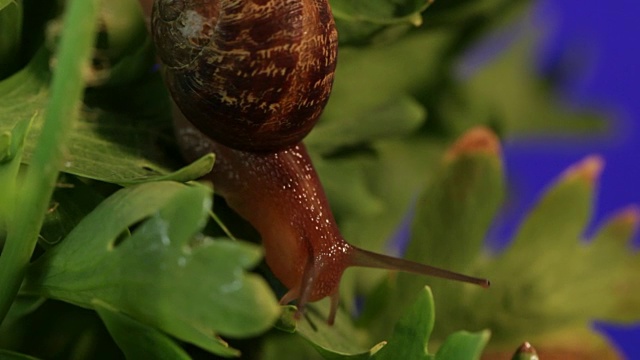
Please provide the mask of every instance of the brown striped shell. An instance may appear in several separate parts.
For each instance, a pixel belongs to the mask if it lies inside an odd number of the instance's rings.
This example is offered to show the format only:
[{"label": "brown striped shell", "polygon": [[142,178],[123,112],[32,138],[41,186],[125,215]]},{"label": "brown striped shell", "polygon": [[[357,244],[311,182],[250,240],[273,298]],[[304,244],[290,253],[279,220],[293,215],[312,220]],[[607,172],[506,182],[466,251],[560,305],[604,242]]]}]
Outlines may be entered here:
[{"label": "brown striped shell", "polygon": [[279,149],[296,144],[313,128],[328,99],[332,86],[337,54],[337,33],[327,0],[157,0],[154,6],[152,21],[152,31],[158,54],[165,66],[165,78],[174,100],[185,115],[198,129],[214,140],[232,148],[250,151],[266,151]]}]

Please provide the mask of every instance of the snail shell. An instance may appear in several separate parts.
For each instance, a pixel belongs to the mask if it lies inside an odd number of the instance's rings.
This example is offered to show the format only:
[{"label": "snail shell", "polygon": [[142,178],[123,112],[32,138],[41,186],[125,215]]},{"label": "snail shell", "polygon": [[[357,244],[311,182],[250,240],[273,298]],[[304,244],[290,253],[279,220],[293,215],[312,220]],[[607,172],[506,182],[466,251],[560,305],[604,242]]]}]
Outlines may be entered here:
[{"label": "snail shell", "polygon": [[301,141],[316,123],[328,99],[332,86],[337,54],[337,34],[328,3],[321,0],[157,0],[153,10],[152,31],[158,54],[165,66],[165,78],[174,100],[187,118],[201,131],[212,139],[231,148],[249,151],[271,151],[294,145]]}]

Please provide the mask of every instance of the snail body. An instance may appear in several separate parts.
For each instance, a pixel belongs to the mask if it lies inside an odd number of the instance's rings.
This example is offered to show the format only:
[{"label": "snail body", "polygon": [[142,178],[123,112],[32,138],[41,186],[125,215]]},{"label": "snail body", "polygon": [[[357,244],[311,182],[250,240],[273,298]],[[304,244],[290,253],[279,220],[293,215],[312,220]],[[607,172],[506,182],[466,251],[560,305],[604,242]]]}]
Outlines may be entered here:
[{"label": "snail body", "polygon": [[391,269],[436,276],[488,286],[488,281],[360,249],[346,242],[340,233],[317,175],[301,141],[318,119],[330,94],[337,53],[337,35],[328,3],[323,0],[157,0],[153,9],[152,32],[164,69],[165,80],[177,108],[174,113],[179,145],[187,158],[193,159],[208,152],[216,152],[216,166],[208,176],[213,182],[217,193],[223,196],[231,207],[254,226],[263,240],[266,261],[273,273],[289,290],[280,301],[285,304],[297,299],[299,317],[307,303],[329,296],[332,301],[328,322],[333,323],[337,309],[340,277],[348,266],[361,266]]}]

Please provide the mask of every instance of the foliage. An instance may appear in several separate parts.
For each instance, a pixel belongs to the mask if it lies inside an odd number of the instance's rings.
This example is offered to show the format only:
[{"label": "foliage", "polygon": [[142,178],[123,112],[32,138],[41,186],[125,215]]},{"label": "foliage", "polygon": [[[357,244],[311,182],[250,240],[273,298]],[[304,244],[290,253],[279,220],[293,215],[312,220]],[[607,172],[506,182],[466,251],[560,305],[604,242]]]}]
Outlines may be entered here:
[{"label": "foliage", "polygon": [[[333,327],[326,325],[327,302],[313,303],[304,319],[295,322],[292,307],[276,305],[281,289],[262,262],[257,237],[218,200],[213,210],[242,241],[228,238],[223,230],[207,221],[214,198],[210,184],[192,182],[214,167],[213,153],[191,164],[182,164],[173,138],[168,97],[153,63],[154,53],[135,0],[89,1],[0,0],[0,244],[4,245],[0,258],[0,310],[9,310],[0,327],[0,358],[89,358],[104,357],[200,358],[212,353],[222,357],[275,358],[478,359],[483,350],[486,356],[510,354],[525,340],[533,342],[542,358],[549,353],[602,357],[616,355],[587,325],[591,318],[623,322],[640,319],[640,289],[631,285],[640,265],[637,254],[626,248],[640,218],[636,208],[626,209],[602,226],[592,239],[583,240],[602,160],[593,156],[567,170],[533,208],[508,250],[490,254],[483,246],[487,231],[501,206],[506,190],[499,143],[492,133],[508,139],[545,130],[569,134],[603,129],[604,122],[594,114],[569,112],[554,100],[552,82],[535,73],[528,61],[536,40],[533,32],[522,22],[526,1],[333,0],[331,4],[340,33],[340,54],[333,94],[321,120],[306,141],[345,237],[352,243],[373,251],[403,253],[410,259],[492,279],[490,290],[409,275],[362,269],[350,269],[342,279],[342,308]],[[489,40],[501,44],[501,52],[479,56],[481,45]],[[397,229],[411,230],[400,237]]]}]

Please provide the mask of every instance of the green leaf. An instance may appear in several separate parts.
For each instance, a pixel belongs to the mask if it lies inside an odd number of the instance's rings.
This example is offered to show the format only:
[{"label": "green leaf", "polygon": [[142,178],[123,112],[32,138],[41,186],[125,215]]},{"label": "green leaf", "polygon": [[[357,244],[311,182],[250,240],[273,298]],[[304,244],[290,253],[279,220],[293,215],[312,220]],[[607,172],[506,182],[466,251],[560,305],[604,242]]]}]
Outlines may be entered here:
[{"label": "green leaf", "polygon": [[331,4],[334,16],[339,19],[365,21],[380,24],[387,24],[405,21],[419,24],[421,20],[410,20],[410,18],[415,18],[416,14],[427,8],[430,2],[427,0],[403,0],[399,1],[381,0],[373,0],[369,1],[361,0],[346,1],[342,0],[333,0]]},{"label": "green leaf", "polygon": [[[473,262],[481,249],[484,236],[501,202],[503,195],[503,174],[497,139],[485,129],[480,128],[470,131],[453,145],[449,151],[441,168],[418,201],[413,221],[411,240],[405,254],[408,259],[478,276],[485,275],[480,272],[474,271]],[[461,299],[470,296],[481,296],[485,291],[476,287],[432,278],[428,278],[407,274],[398,274],[397,281],[386,295],[388,299],[386,312],[376,319],[372,319],[368,326],[380,328],[376,333],[383,334],[387,331],[381,325],[380,317],[386,317],[388,322],[398,318],[400,310],[410,305],[414,298],[416,292],[427,284],[433,285],[435,297],[438,304],[450,302],[450,298]],[[459,316],[464,318],[464,314],[457,314],[455,307],[444,306],[438,311],[446,321],[436,327],[439,334],[447,334],[469,325],[451,320]],[[472,328],[481,328],[472,324]]]},{"label": "green leaf", "polygon": [[[508,49],[498,54],[489,62],[485,62],[464,81],[460,83],[460,88],[448,93],[441,102],[440,108],[444,124],[457,132],[481,120],[487,122],[499,122],[505,133],[512,137],[554,134],[577,136],[589,134],[606,129],[606,122],[597,114],[590,110],[573,110],[561,103],[554,89],[554,84],[536,73],[532,62],[535,42],[534,29],[525,28],[519,36],[511,41]],[[498,87],[495,79],[500,79]]]},{"label": "green leaf", "polygon": [[434,325],[435,319],[433,298],[429,288],[425,287],[420,293],[417,299],[411,307],[405,311],[402,317],[395,326],[387,345],[375,354],[373,358],[381,360],[392,359],[422,360],[428,358],[428,353],[427,344],[431,334]]},{"label": "green leaf", "polygon": [[[327,324],[326,319],[329,309],[327,300],[310,307],[304,317],[297,322],[296,331],[299,335],[307,341],[326,359],[368,359],[371,350],[367,347],[369,340],[364,332],[359,330],[354,327],[348,314],[340,310],[336,317],[336,322],[331,326]],[[294,309],[290,307],[283,317],[288,318],[293,318]]]},{"label": "green leaf", "polygon": [[24,296],[18,295],[15,299],[0,329],[7,329],[17,321],[27,315],[30,314],[36,310],[45,302],[45,298],[30,296]]},{"label": "green leaf", "polygon": [[96,189],[86,182],[71,175],[64,175],[59,177],[58,182],[45,217],[44,223],[39,235],[39,244],[46,249],[60,242],[64,237],[68,235],[77,224],[102,201],[104,200],[104,196],[96,191]]},{"label": "green leaf", "polygon": [[433,335],[441,340],[450,329],[463,325],[474,329],[486,327],[492,330],[491,351],[512,349],[514,344],[526,339],[535,342],[538,349],[552,349],[598,357],[611,356],[612,350],[594,340],[595,336],[588,327],[591,320],[596,319],[629,322],[640,318],[640,292],[634,284],[640,267],[640,256],[628,246],[640,221],[640,211],[635,207],[627,208],[602,226],[591,241],[584,241],[583,233],[590,220],[596,182],[603,165],[602,159],[592,156],[567,169],[553,186],[547,191],[522,224],[511,246],[499,254],[490,255],[477,252],[472,266],[473,273],[487,276],[492,282],[492,287],[485,292],[465,287],[456,291],[450,290],[452,286],[433,281],[433,292],[445,298],[439,301],[440,311],[448,320],[443,327],[437,327]]},{"label": "green leaf", "polygon": [[452,145],[445,157],[443,166],[434,182],[421,195],[417,204],[412,226],[412,239],[406,251],[408,259],[429,263],[433,265],[463,271],[469,268],[471,263],[483,246],[484,236],[500,206],[504,195],[504,176],[498,138],[485,128],[475,128],[467,132]]},{"label": "green leaf", "polygon": [[419,294],[416,301],[404,314],[395,327],[387,345],[378,351],[372,358],[377,359],[409,359],[420,360],[424,359],[451,360],[479,359],[490,336],[489,330],[474,334],[464,331],[457,332],[449,336],[434,355],[429,355],[427,346],[435,320],[433,297],[429,288],[425,287]]},{"label": "green leaf", "polygon": [[530,2],[525,0],[485,0],[481,1],[467,0],[453,0],[449,1],[434,1],[434,4],[430,6],[429,11],[425,12],[424,19],[426,24],[454,26],[460,26],[460,24],[471,23],[481,21],[485,21],[491,23],[498,23],[504,13],[511,8],[530,4]]},{"label": "green leaf", "polygon": [[[326,190],[345,239],[351,243],[371,251],[386,252],[397,255],[398,249],[388,243],[395,237],[398,228],[415,202],[416,198],[424,187],[433,177],[442,154],[442,143],[438,141],[429,141],[422,137],[408,137],[410,138],[380,140],[372,144],[372,150],[367,153],[361,153],[347,157],[333,157],[317,162],[321,180],[326,184]],[[341,281],[341,296],[343,305],[350,309],[357,294],[368,293],[387,272],[361,268],[355,268],[345,272]]]},{"label": "green leaf", "polygon": [[[493,320],[493,327],[496,340],[506,341],[525,334],[531,336],[533,328],[539,333],[570,324],[587,322],[588,317],[596,314],[605,297],[594,295],[599,287],[592,277],[584,271],[588,264],[583,262],[579,241],[589,220],[593,199],[594,181],[602,165],[598,158],[589,158],[582,163],[567,171],[563,177],[547,192],[521,226],[511,246],[490,263],[487,270],[494,284],[491,298],[483,298],[483,302],[491,302],[490,308],[496,308],[498,302],[506,301],[514,304],[505,309],[501,317]],[[524,260],[530,258],[532,254],[545,254],[523,266]],[[593,280],[588,282],[582,280],[585,276]]]},{"label": "green leaf", "polygon": [[471,333],[464,331],[457,332],[447,337],[443,344],[438,350],[435,356],[435,360],[452,360],[463,359],[476,360],[480,359],[483,350],[489,340],[490,332],[487,330],[477,333]]},{"label": "green leaf", "polygon": [[[339,221],[341,231],[347,241],[368,250],[382,252],[393,252],[398,250],[388,246],[389,239],[394,237],[399,225],[410,209],[420,191],[433,175],[433,168],[438,162],[442,150],[439,144],[428,142],[421,138],[406,138],[402,139],[379,141],[373,144],[373,153],[345,158],[331,158],[325,162],[318,162],[321,180],[328,185],[326,189],[332,205],[336,204],[334,213]],[[341,296],[345,305],[349,308],[357,292],[366,293],[375,285],[386,272],[360,268],[355,268],[345,272],[341,281]],[[344,178],[355,172],[360,175],[345,179]],[[355,202],[346,205],[347,199]],[[338,186],[342,181],[345,186]]]},{"label": "green leaf", "polygon": [[[20,162],[26,137],[27,137],[31,124],[31,120],[23,120],[18,122],[11,131],[0,134],[0,165],[5,166],[5,171],[8,171],[9,167],[8,163],[12,162],[14,167],[18,165]],[[6,176],[5,180],[9,178],[7,174]],[[13,169],[14,173],[15,169]]]},{"label": "green leaf", "polygon": [[[410,242],[404,254],[407,259],[479,277],[485,276],[482,272],[476,271],[474,263],[483,245],[484,236],[502,201],[504,182],[498,139],[485,128],[475,128],[464,135],[451,147],[437,172],[418,200],[412,222]],[[380,315],[385,321],[372,319],[372,323],[366,325],[375,329],[374,333],[384,335],[388,331],[383,324],[396,321],[402,310],[412,303],[417,292],[427,284],[432,287],[437,304],[443,304],[457,298],[485,294],[484,290],[476,286],[467,285],[431,277],[424,277],[411,274],[400,273],[388,293],[379,295],[387,297],[388,308]],[[467,326],[460,322],[443,322],[442,326],[436,328],[436,334],[447,334]],[[458,316],[462,318],[466,315],[457,309],[442,305],[440,313],[446,320]],[[481,328],[473,325],[472,329]]]},{"label": "green leaf", "polygon": [[0,349],[0,359],[5,360],[37,360],[37,358],[23,354],[11,351]]},{"label": "green leaf", "polygon": [[94,301],[94,306],[112,336],[120,348],[129,359],[142,359],[146,358],[161,359],[192,359],[189,355],[177,344],[166,335],[157,330],[109,308],[98,301]]},{"label": "green leaf", "polygon": [[294,335],[278,333],[271,333],[262,341],[259,359],[264,360],[278,360],[291,358],[292,359],[318,360],[322,360],[325,358],[307,342],[303,338]]},{"label": "green leaf", "polygon": [[625,208],[613,215],[607,222],[600,227],[587,248],[584,261],[588,271],[594,272],[597,276],[594,281],[604,282],[599,285],[607,287],[613,296],[606,297],[602,296],[601,300],[607,304],[594,316],[611,321],[627,323],[633,319],[640,319],[638,308],[640,304],[640,292],[635,285],[637,280],[637,275],[640,268],[640,254],[630,244],[638,229],[640,222],[640,210],[636,205]]},{"label": "green leaf", "polygon": [[[152,74],[133,84],[90,90],[85,96],[85,105],[81,110],[79,122],[72,130],[68,144],[68,149],[61,170],[77,175],[108,182],[127,185],[146,181],[166,179],[193,180],[209,172],[214,159],[209,155],[187,168],[177,171],[173,177],[166,175],[178,168],[178,152],[175,146],[171,129],[170,110],[159,74]],[[0,132],[9,131],[19,119],[30,119],[36,114],[25,148],[24,162],[31,163],[31,156],[42,125],[41,115],[49,93],[48,53],[40,51],[25,69],[0,83]]]},{"label": "green leaf", "polygon": [[[207,173],[214,159],[209,158],[180,171],[179,177],[165,176],[179,167],[180,157],[173,138],[170,110],[166,92],[158,73],[149,74],[153,57],[137,1],[120,0],[121,5],[110,2],[100,9],[102,22],[105,27],[99,37],[94,56],[102,54],[110,59],[108,68],[102,70],[106,75],[89,75],[88,71],[84,73],[86,82],[101,78],[103,82],[108,81],[111,86],[86,91],[79,123],[74,127],[68,142],[68,149],[61,169],[66,172],[94,179],[120,184],[130,184],[151,180],[174,179],[181,181],[195,179]],[[31,156],[42,125],[42,115],[48,99],[51,73],[49,63],[58,63],[57,57],[42,48],[22,70],[0,83],[0,133],[10,130],[19,120],[35,118],[26,146],[24,160],[31,164]]]},{"label": "green leaf", "polygon": [[4,322],[0,328],[0,347],[27,354],[36,357],[46,359],[120,359],[124,356],[111,338],[105,326],[95,312],[58,301],[46,301],[34,311],[16,319],[10,323]]},{"label": "green leaf", "polygon": [[0,79],[2,79],[16,70],[20,59],[22,34],[23,14],[23,7],[22,0],[2,0],[0,3],[0,34],[3,34],[0,37]]},{"label": "green leaf", "polygon": [[[46,52],[40,51],[31,61],[26,67],[12,76],[0,82],[0,116],[0,129],[5,131],[13,127],[17,122],[32,118],[37,114],[37,121],[34,121],[34,125],[41,123],[42,111],[45,107],[48,94],[46,87],[49,83],[51,75],[48,70],[48,60]],[[34,144],[32,143],[28,147],[29,149],[28,154],[33,151]]]},{"label": "green leaf", "polygon": [[23,150],[24,142],[30,127],[31,121],[27,120],[23,120],[15,125],[11,132],[0,133],[0,240],[4,239],[9,221],[11,221],[11,216],[16,195],[16,185],[19,168]]},{"label": "green leaf", "polygon": [[[91,213],[58,245],[48,251],[32,265],[24,289],[28,292],[67,301],[80,306],[92,308],[97,300],[113,309],[174,336],[224,356],[238,355],[237,351],[229,348],[216,334],[238,337],[252,336],[263,332],[273,324],[280,310],[271,291],[263,280],[242,270],[256,265],[260,258],[260,251],[256,246],[240,242],[204,238],[194,243],[194,238],[205,225],[211,203],[211,191],[203,186],[187,186],[172,182],[154,182],[123,189],[106,200]],[[129,237],[127,229],[137,224],[135,231]]]},{"label": "green leaf", "polygon": [[97,37],[96,51],[94,55],[94,64],[91,75],[94,79],[89,83],[94,86],[117,85],[126,84],[141,77],[155,64],[155,58],[152,42],[148,34],[139,2],[134,0],[113,0],[106,2],[102,2],[100,15],[101,27]]},{"label": "green leaf", "polygon": [[[336,324],[332,327],[326,325],[325,318],[316,310],[312,307],[306,317],[298,321],[296,331],[321,354],[324,359],[411,359],[478,359],[482,350],[489,338],[489,332],[485,331],[477,334],[462,332],[454,334],[446,340],[435,355],[429,355],[427,347],[428,341],[433,328],[435,319],[433,298],[429,288],[425,287],[419,293],[415,302],[407,308],[400,320],[396,323],[389,339],[374,346],[370,349],[358,348],[355,342],[371,342],[366,338],[362,338],[363,331],[352,328],[346,314],[338,313]],[[274,338],[274,343],[269,342],[268,348],[270,353],[267,359],[275,358],[274,356],[281,353],[281,348],[287,348],[295,342],[285,342],[283,336]],[[297,324],[292,319],[296,308],[290,307],[284,313],[282,323],[286,324]],[[296,345],[297,353],[304,354],[303,350]],[[286,326],[285,330],[289,331],[290,326]],[[322,306],[325,311],[327,306]]]},{"label": "green leaf", "polygon": [[[454,37],[451,32],[439,31],[427,33],[417,33],[390,44],[363,48],[345,48],[340,50],[340,60],[337,65],[332,95],[323,113],[321,120],[305,140],[311,151],[320,151],[324,154],[330,153],[336,148],[371,140],[379,139],[384,136],[393,138],[411,132],[425,121],[425,111],[423,106],[415,101],[413,93],[434,83],[443,76],[441,64]],[[372,74],[386,74],[383,76],[372,76]]]},{"label": "green leaf", "polygon": [[[137,0],[113,0],[100,3],[99,14],[99,27],[95,39],[95,45],[90,66],[85,69],[84,76],[88,87],[122,85],[136,80],[142,77],[156,62],[152,43],[148,35],[140,4]],[[51,62],[56,63],[55,51],[59,41],[62,18],[55,18],[50,21],[45,30],[45,46],[53,53]]]},{"label": "green leaf", "polygon": [[319,126],[306,138],[305,143],[320,152],[327,153],[334,149],[362,144],[385,138],[398,138],[416,131],[424,122],[426,118],[426,112],[422,105],[409,96],[395,98],[387,103],[380,104],[376,109],[371,109],[371,112],[357,118],[349,119],[345,122],[330,122],[323,126]]},{"label": "green leaf", "polygon": [[[68,10],[65,15],[67,21],[61,37],[60,56],[52,82],[51,96],[48,101],[42,133],[34,150],[32,165],[28,170],[17,198],[11,205],[21,204],[15,208],[13,221],[8,223],[6,244],[0,257],[0,281],[5,289],[0,295],[0,321],[4,318],[10,307],[12,300],[16,296],[37,241],[38,232],[42,225],[46,208],[53,191],[58,172],[58,168],[64,156],[65,142],[77,116],[77,108],[84,85],[82,77],[82,68],[88,61],[91,43],[97,24],[97,0],[89,1],[70,1]],[[0,87],[6,86],[6,80]],[[11,104],[18,107],[23,104]]]},{"label": "green leaf", "polygon": [[171,173],[163,174],[164,169],[154,169],[147,165],[144,169],[150,173],[137,178],[132,178],[117,182],[124,186],[138,184],[151,181],[169,181],[186,182],[197,179],[207,174],[212,170],[215,160],[214,154],[207,154],[182,168],[179,169]]},{"label": "green leaf", "polygon": [[351,44],[364,43],[376,38],[394,38],[412,26],[416,27],[422,24],[422,18],[420,13],[428,7],[430,0],[402,0],[398,1],[388,0],[332,0],[331,5],[339,35],[341,44]]},{"label": "green leaf", "polygon": [[327,160],[320,157],[314,157],[313,162],[314,166],[318,172],[325,191],[331,199],[331,208],[335,215],[340,216],[344,214],[357,217],[366,216],[364,217],[379,215],[381,211],[384,211],[384,204],[381,199],[374,194],[368,185],[369,180],[367,169],[376,163],[376,159],[366,155],[354,155],[350,157]]}]

